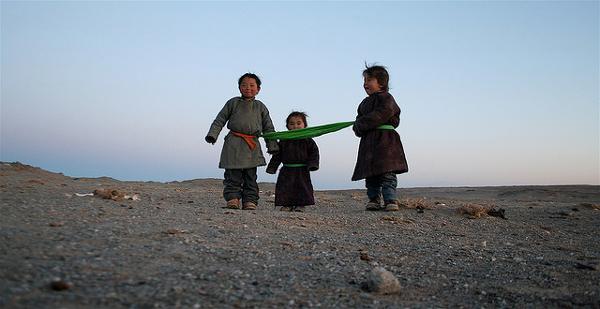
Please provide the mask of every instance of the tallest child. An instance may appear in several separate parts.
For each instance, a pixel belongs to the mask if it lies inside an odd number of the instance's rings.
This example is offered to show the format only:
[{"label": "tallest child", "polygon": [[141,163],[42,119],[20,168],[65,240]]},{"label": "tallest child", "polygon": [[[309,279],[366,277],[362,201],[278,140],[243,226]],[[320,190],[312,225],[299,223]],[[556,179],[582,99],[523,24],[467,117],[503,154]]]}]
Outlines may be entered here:
[{"label": "tallest child", "polygon": [[366,206],[366,210],[374,210],[397,211],[399,208],[396,194],[397,178],[396,174],[408,172],[408,166],[399,134],[395,130],[399,125],[400,109],[392,95],[388,92],[389,75],[384,66],[368,66],[363,72],[364,83],[363,87],[368,96],[360,104],[357,111],[357,116],[353,128],[356,135],[361,138],[358,153],[357,161],[352,178],[353,181],[363,179],[365,180],[369,201]]},{"label": "tallest child", "polygon": [[[219,168],[225,169],[223,195],[227,203],[227,208],[235,209],[254,210],[258,206],[259,192],[257,181],[257,167],[266,165],[258,138],[261,134],[275,131],[267,107],[260,101],[255,99],[261,88],[261,81],[257,75],[250,73],[246,73],[239,78],[238,85],[241,97],[235,97],[227,101],[225,105],[215,118],[205,139],[209,143],[214,144],[225,123],[230,131],[225,137],[220,159]],[[268,153],[272,154],[278,151],[278,146],[275,140],[266,141]]]}]

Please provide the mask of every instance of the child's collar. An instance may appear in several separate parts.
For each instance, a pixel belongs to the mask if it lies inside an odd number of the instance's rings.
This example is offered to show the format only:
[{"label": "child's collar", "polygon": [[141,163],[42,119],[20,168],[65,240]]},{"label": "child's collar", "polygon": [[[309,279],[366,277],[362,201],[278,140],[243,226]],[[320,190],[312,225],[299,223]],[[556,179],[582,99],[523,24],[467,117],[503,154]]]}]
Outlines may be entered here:
[{"label": "child's collar", "polygon": [[249,97],[251,98],[243,97],[244,96],[240,97],[243,99],[241,100],[248,101],[254,101],[255,99],[255,97]]},{"label": "child's collar", "polygon": [[381,90],[376,92],[375,92],[368,96],[372,96],[378,94],[387,92],[385,90]]}]

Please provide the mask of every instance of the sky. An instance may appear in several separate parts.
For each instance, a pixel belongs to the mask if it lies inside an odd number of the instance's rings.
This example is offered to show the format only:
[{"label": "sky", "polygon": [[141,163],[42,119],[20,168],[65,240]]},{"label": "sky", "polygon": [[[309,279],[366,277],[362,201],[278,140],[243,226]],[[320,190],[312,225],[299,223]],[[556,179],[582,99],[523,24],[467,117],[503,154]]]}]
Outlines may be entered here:
[{"label": "sky", "polygon": [[[285,118],[293,109],[307,112],[309,126],[355,120],[358,104],[367,96],[362,87],[364,63],[386,65],[390,75],[390,91],[402,109],[399,132],[409,164],[409,172],[398,176],[398,187],[477,186],[567,184],[600,184],[599,123],[599,1],[438,1],[240,2],[141,2],[67,1],[21,2],[1,1],[0,161],[17,161],[74,177],[112,177],[120,180],[175,181],[203,178],[224,178],[218,162],[226,131],[222,131],[215,146],[203,141],[214,118],[228,99],[239,95],[237,80],[245,71],[260,75],[263,85],[257,98],[267,105],[277,131],[285,130]],[[350,128],[315,138],[321,152],[320,170],[311,174],[316,190],[364,188],[364,181],[351,182],[359,141]],[[259,166],[258,182],[275,182],[276,178]]]}]

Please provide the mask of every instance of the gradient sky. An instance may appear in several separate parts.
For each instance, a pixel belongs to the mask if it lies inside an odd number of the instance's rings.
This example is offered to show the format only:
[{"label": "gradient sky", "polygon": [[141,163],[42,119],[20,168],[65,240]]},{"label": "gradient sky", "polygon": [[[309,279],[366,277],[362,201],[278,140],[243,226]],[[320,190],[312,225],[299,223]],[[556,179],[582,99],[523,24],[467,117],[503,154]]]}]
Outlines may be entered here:
[{"label": "gradient sky", "polygon": [[[224,131],[215,146],[203,142],[210,124],[229,97],[238,96],[237,77],[246,72],[255,72],[264,82],[258,98],[268,106],[277,130],[285,130],[285,116],[294,109],[308,112],[310,125],[354,120],[357,106],[366,95],[362,87],[362,72],[365,62],[384,65],[389,69],[391,91],[402,110],[400,132],[411,171],[399,176],[399,187],[483,185],[556,184],[599,184],[599,1],[413,2],[1,2],[1,119],[0,161],[18,161],[70,176],[108,176],[122,180],[146,180],[167,181],[223,177],[223,171],[217,168]],[[311,175],[316,189],[363,188],[363,182],[350,182],[359,142],[350,129],[316,138],[321,154],[321,169]],[[259,167],[259,181],[274,182],[276,178]]]}]

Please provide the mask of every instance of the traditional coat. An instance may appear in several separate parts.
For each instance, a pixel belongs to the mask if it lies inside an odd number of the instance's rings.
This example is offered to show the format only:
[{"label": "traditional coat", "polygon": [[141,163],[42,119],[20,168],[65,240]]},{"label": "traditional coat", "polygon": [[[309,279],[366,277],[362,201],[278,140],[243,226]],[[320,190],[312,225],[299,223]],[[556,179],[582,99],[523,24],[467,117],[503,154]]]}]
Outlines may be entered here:
[{"label": "traditional coat", "polygon": [[[214,138],[216,140],[220,132],[226,123],[229,130],[243,134],[256,136],[265,133],[275,131],[267,108],[261,101],[253,99],[249,100],[245,100],[241,97],[234,97],[228,101],[219,113],[213,122],[207,135]],[[257,137],[253,138],[257,146],[252,151],[244,139],[229,132],[225,137],[219,164],[219,168],[228,169],[244,169],[267,165],[262,152],[260,144]],[[267,141],[266,143],[269,154],[275,152],[279,149],[276,141]]]},{"label": "traditional coat", "polygon": [[[267,167],[267,173],[275,174],[280,163],[284,164],[279,173],[276,184],[275,201],[275,206],[302,206],[315,205],[313,188],[309,171],[316,171],[319,167],[319,153],[318,148],[314,140],[310,139],[291,140],[279,141],[279,152],[273,155]],[[287,167],[285,164],[306,164],[306,166],[300,167]]]},{"label": "traditional coat", "polygon": [[383,174],[389,172],[393,172],[397,174],[408,172],[408,166],[399,134],[395,130],[377,129],[379,125],[391,125],[396,129],[399,124],[400,109],[396,103],[392,95],[387,92],[379,92],[370,95],[362,101],[358,108],[358,113],[353,128],[356,135],[361,138],[359,147],[357,160],[352,179],[353,181]]}]

